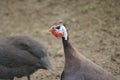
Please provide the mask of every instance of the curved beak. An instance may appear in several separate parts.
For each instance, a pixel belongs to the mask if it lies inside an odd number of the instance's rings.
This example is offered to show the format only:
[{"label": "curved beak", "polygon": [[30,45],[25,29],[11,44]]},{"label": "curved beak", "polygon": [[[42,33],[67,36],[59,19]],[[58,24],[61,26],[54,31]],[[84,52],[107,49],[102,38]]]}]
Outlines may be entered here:
[{"label": "curved beak", "polygon": [[53,27],[52,26],[49,30],[51,33],[53,31]]}]

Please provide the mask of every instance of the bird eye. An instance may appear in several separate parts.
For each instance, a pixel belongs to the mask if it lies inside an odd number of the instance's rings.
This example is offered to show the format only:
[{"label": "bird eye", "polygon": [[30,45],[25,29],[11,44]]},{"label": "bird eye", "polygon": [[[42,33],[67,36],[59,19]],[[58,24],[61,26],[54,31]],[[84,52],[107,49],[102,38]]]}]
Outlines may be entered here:
[{"label": "bird eye", "polygon": [[56,29],[60,29],[60,26],[57,26]]}]

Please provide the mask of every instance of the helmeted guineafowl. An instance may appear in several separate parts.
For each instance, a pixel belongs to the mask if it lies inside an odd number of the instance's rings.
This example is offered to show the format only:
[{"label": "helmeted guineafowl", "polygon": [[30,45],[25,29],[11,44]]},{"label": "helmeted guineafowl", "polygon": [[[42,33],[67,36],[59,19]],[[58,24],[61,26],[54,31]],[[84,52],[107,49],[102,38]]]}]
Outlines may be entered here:
[{"label": "helmeted guineafowl", "polygon": [[62,73],[61,78],[60,80],[117,80],[113,75],[102,68],[96,64],[94,63],[90,60],[85,57],[80,53],[70,44],[69,39],[68,33],[66,28],[64,24],[61,22],[63,21],[59,21],[59,22],[51,27],[50,30],[53,35],[57,37],[61,37],[62,39],[64,51],[65,57],[65,66]]},{"label": "helmeted guineafowl", "polygon": [[8,79],[12,80],[15,78],[13,77],[18,77],[27,76],[28,78],[28,80],[30,80],[30,74],[34,73],[37,69],[48,69],[52,68],[52,66],[49,59],[49,56],[46,49],[43,45],[41,41],[28,36],[11,36],[9,37],[8,37],[0,39],[0,79]]}]

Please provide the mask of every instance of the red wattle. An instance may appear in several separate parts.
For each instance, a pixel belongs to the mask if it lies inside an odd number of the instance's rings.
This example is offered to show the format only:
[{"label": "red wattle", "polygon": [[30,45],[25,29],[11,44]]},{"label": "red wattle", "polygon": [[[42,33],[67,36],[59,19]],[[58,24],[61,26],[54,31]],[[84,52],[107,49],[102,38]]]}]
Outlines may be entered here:
[{"label": "red wattle", "polygon": [[58,38],[59,37],[63,37],[63,33],[61,32],[59,33],[57,33]]},{"label": "red wattle", "polygon": [[54,29],[52,29],[51,32],[55,37],[63,37],[63,33],[62,32],[58,32]]},{"label": "red wattle", "polygon": [[57,37],[58,37],[57,34],[56,30],[52,29],[51,31],[54,36]]}]

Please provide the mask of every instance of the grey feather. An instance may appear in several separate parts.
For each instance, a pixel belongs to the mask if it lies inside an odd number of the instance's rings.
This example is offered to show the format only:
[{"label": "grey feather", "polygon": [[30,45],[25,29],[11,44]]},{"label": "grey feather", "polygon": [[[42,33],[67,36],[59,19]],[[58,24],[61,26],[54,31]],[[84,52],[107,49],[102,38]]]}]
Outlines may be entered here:
[{"label": "grey feather", "polygon": [[27,36],[11,36],[9,37],[8,37],[0,39],[0,79],[9,79],[14,77],[18,77],[27,76],[33,73],[38,69],[47,69],[51,68],[51,64],[49,60],[49,56],[45,47],[43,46],[42,42],[35,39],[31,37]]}]

